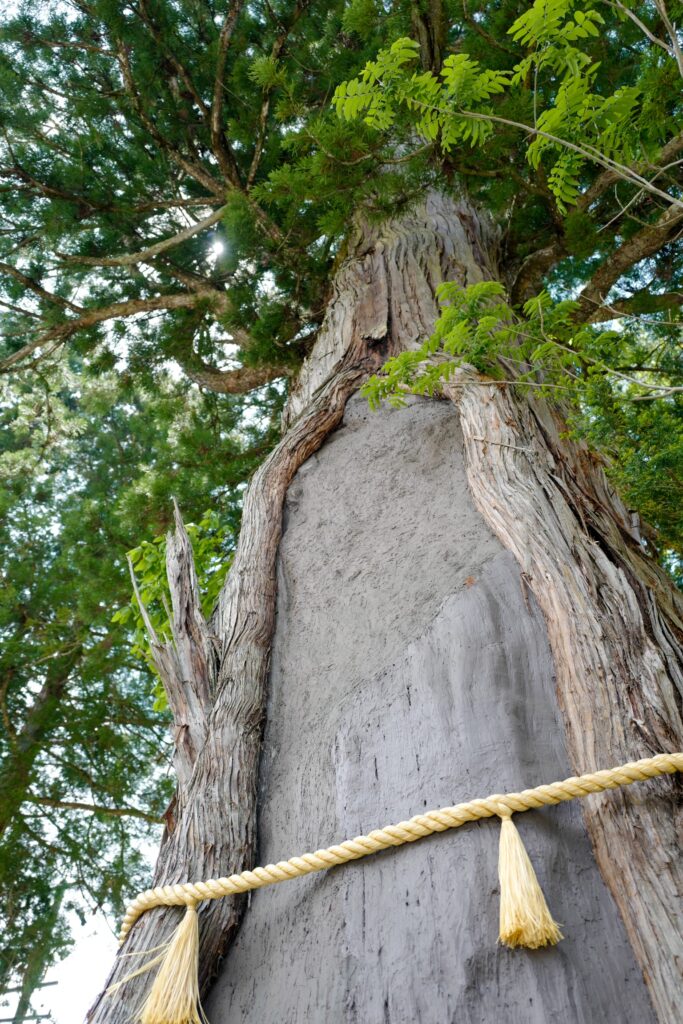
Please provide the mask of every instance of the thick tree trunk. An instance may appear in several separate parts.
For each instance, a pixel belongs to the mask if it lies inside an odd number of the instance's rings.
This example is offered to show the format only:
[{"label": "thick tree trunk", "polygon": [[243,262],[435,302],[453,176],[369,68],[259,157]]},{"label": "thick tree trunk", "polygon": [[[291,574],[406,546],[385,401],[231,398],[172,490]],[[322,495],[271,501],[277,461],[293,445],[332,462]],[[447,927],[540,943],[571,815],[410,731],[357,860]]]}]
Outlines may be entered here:
[{"label": "thick tree trunk", "polygon": [[48,745],[50,736],[56,731],[60,720],[60,704],[67,692],[70,675],[81,657],[82,649],[79,643],[66,655],[59,655],[50,661],[44,682],[28,710],[21,730],[15,737],[8,737],[9,747],[7,758],[0,771],[0,838],[9,827],[26,798],[33,780],[34,766],[41,752]]},{"label": "thick tree trunk", "polygon": [[[420,342],[434,325],[436,284],[445,279],[467,284],[498,275],[494,235],[470,208],[433,194],[420,206],[384,226],[360,224],[336,279],[326,321],[289,403],[286,436],[250,485],[237,557],[210,626],[201,621],[192,577],[180,527],[169,573],[175,597],[175,649],[156,649],[179,736],[179,789],[154,884],[221,875],[302,851],[432,806],[610,765],[659,750],[680,749],[680,624],[672,589],[641,554],[628,522],[589,455],[560,440],[559,427],[547,413],[471,376],[448,390],[454,403],[420,402],[404,412],[371,417],[355,399],[347,425],[315,453],[343,417],[345,402],[382,358]],[[585,830],[576,805],[526,816],[522,827],[567,940],[554,950],[513,954],[495,947],[495,828],[488,823],[256,895],[208,1009],[212,1021],[473,1021],[514,1020],[649,1021],[654,1015],[633,952],[646,976],[660,1021],[675,1020],[676,898],[673,781],[663,780],[629,793],[584,800]],[[243,903],[229,899],[207,903],[200,914],[203,990],[237,930]],[[143,976],[93,1008],[92,1021],[123,1022],[135,1012],[149,981]],[[160,944],[180,915],[175,909],[146,913],[125,944],[124,953]],[[278,585],[278,615],[260,792],[258,857],[255,830],[257,776]],[[285,497],[289,491],[277,579],[276,561]],[[113,968],[114,981],[130,970],[125,959]],[[630,948],[613,897],[626,922]]]},{"label": "thick tree trunk", "polygon": [[[372,414],[357,397],[348,405],[343,425],[298,473],[288,492],[278,564],[278,607],[259,795],[259,864],[318,847],[424,810],[573,774],[565,750],[562,715],[555,696],[554,664],[543,617],[516,563],[480,516],[469,494],[458,415],[450,403],[414,399],[406,410]],[[419,1024],[545,1024],[549,1021],[642,1024],[654,1019],[648,995],[618,912],[597,869],[578,803],[525,815],[517,822],[551,907],[567,937],[556,949],[512,952],[498,945],[498,822],[485,822],[317,875],[256,893],[206,1009],[211,1024],[301,1024],[308,1021]]]}]

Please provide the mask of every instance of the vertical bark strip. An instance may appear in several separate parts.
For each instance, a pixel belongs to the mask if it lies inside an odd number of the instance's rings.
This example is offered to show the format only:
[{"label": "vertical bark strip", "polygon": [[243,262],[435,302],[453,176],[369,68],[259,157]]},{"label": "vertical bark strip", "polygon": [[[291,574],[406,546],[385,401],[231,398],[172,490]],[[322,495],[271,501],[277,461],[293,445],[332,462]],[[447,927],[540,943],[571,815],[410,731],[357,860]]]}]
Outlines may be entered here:
[{"label": "vertical bark strip", "polygon": [[[163,839],[153,884],[170,884],[192,878],[214,877],[243,870],[254,861],[256,784],[275,603],[275,558],[281,530],[282,507],[288,484],[299,466],[310,457],[341,418],[347,398],[379,363],[378,356],[355,357],[353,352],[310,407],[255,474],[245,500],[242,529],[235,560],[211,626],[217,632],[220,666],[210,708],[206,707],[212,674],[208,627],[200,620],[194,572],[181,523],[169,548],[169,579],[174,597],[174,644],[155,647],[155,655],[172,703],[176,735],[182,741],[186,730],[195,740],[203,724],[204,738],[188,779],[181,775],[170,822]],[[201,980],[204,991],[239,923],[244,901],[228,899],[208,902],[201,911]],[[146,974],[127,982],[111,996],[101,995],[89,1013],[90,1022],[129,1023],[143,1001],[151,978]],[[126,954],[139,953],[167,941],[181,914],[177,908],[164,908],[145,913],[121,951]],[[107,982],[108,986],[127,977],[141,961],[127,957],[117,959]]]},{"label": "vertical bark strip", "polygon": [[[540,403],[518,398],[509,389],[468,384],[467,373],[445,388],[459,408],[464,435],[469,485],[480,512],[504,544],[515,554],[522,571],[522,586],[529,586],[545,615],[557,673],[557,692],[564,718],[569,755],[576,773],[680,748],[683,744],[681,641],[683,637],[682,601],[662,572],[644,556],[625,509],[609,487],[598,460],[588,450],[561,437],[563,422]],[[673,778],[647,784],[634,793],[627,790],[587,798],[581,806],[600,869],[621,912],[661,1022],[677,1020],[680,1004],[683,951],[683,868],[678,849],[680,830],[680,780]]]}]

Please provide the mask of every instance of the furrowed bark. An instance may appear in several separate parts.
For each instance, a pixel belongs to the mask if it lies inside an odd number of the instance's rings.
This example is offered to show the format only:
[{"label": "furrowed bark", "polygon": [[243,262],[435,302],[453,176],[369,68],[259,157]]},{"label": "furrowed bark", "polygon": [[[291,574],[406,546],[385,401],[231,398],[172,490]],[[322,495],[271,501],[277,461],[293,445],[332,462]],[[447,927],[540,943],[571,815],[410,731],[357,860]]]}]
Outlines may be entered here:
[{"label": "furrowed bark", "polygon": [[[523,578],[544,612],[557,672],[557,693],[564,720],[569,756],[576,774],[648,756],[657,751],[681,750],[683,743],[681,704],[683,693],[683,602],[662,571],[645,556],[629,515],[608,484],[599,461],[586,448],[566,440],[562,419],[540,403],[518,397],[508,388],[468,386],[466,374],[445,387],[459,408],[464,437],[469,485],[479,511],[520,564]],[[681,822],[681,782],[677,777],[590,798],[580,802],[599,866],[621,913],[660,1021],[674,1021],[679,1013],[683,956],[683,864],[677,851]]]}]

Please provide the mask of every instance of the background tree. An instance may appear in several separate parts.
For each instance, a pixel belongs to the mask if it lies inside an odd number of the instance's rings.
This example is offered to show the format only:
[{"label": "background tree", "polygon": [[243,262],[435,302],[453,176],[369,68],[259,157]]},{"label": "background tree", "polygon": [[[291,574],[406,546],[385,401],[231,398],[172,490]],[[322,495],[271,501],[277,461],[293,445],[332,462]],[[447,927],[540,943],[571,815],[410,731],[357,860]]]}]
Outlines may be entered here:
[{"label": "background tree", "polygon": [[[204,502],[221,502],[220,528],[205,522],[198,548],[209,546],[225,570],[239,525],[239,483],[270,444],[268,425],[239,428],[241,407],[190,393],[187,385],[159,379],[155,394],[110,373],[93,377],[68,369],[33,378],[22,375],[3,390],[0,465],[3,567],[0,629],[2,634],[0,705],[3,723],[0,745],[0,884],[3,917],[0,988],[20,984],[26,1004],[45,971],[69,948],[68,910],[119,912],[132,878],[144,881],[147,866],[140,845],[157,835],[172,793],[167,717],[153,693],[154,684],[134,645],[136,617],[129,605],[130,580],[124,552],[140,540],[156,554],[160,546],[143,540],[165,530],[173,492],[188,510],[202,514]],[[157,605],[146,581],[148,555],[134,550],[135,567],[153,613]],[[221,468],[229,460],[236,474],[233,479]]]},{"label": "background tree", "polygon": [[[471,11],[465,4],[136,2],[27,4],[2,27],[2,115],[4,371],[36,373],[70,358],[87,378],[114,371],[123,345],[129,377],[158,389],[170,359],[203,388],[233,396],[297,374],[284,419],[290,431],[253,478],[233,570],[208,625],[197,597],[187,536],[180,526],[168,548],[175,645],[149,631],[175,724],[178,789],[157,868],[157,881],[231,873],[254,860],[256,779],[275,597],[274,570],[284,496],[293,474],[340,421],[346,399],[387,358],[418,347],[435,328],[435,289],[444,279],[456,281],[431,347],[399,365],[393,384],[442,389],[457,402],[463,427],[469,484],[482,513],[516,557],[548,621],[571,762],[577,770],[680,744],[679,704],[681,616],[678,599],[649,556],[677,565],[681,519],[661,481],[680,471],[680,254],[680,48],[674,27],[679,11],[656,4],[502,4]],[[585,813],[601,870],[611,885],[663,1020],[676,993],[667,961],[655,953],[672,933],[671,811],[658,804],[649,809],[626,798],[619,814],[604,806]],[[606,485],[599,460],[566,436],[568,428],[609,444],[628,500],[661,530],[646,537]],[[226,900],[203,913],[203,984],[237,928],[242,905]],[[156,945],[175,915],[154,912],[136,928],[131,948]],[[471,286],[498,281],[507,307],[490,314]],[[103,1001],[93,1019],[125,1019],[141,982],[113,1008]],[[650,861],[633,846],[637,831],[662,837]],[[506,458],[517,446],[543,453],[530,469]],[[626,320],[629,331],[613,336],[589,325]],[[265,407],[276,410],[281,388],[264,392]],[[199,805],[203,845],[192,842]],[[237,780],[223,766],[237,759],[243,768]],[[642,440],[652,457],[628,456]],[[241,463],[236,471],[242,481],[255,463]],[[424,359],[438,367],[424,382]],[[532,302],[545,286],[553,297]]]}]

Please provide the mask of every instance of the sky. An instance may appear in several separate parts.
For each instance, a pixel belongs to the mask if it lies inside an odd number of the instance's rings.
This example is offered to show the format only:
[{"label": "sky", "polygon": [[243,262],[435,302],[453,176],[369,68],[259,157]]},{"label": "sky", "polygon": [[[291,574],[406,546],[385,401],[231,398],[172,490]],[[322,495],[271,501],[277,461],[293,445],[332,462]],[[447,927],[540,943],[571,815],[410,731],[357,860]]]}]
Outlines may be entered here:
[{"label": "sky", "polygon": [[[44,981],[57,981],[56,985],[45,988],[33,996],[31,1012],[39,1015],[52,1014],[50,1020],[56,1024],[81,1024],[87,1011],[102,988],[117,949],[117,941],[103,914],[95,914],[87,919],[85,926],[81,926],[74,914],[72,923],[75,943],[71,954],[59,964],[47,972]],[[10,1001],[8,1008],[2,1007],[0,1013],[2,1017],[10,1016],[16,1004]]]}]

